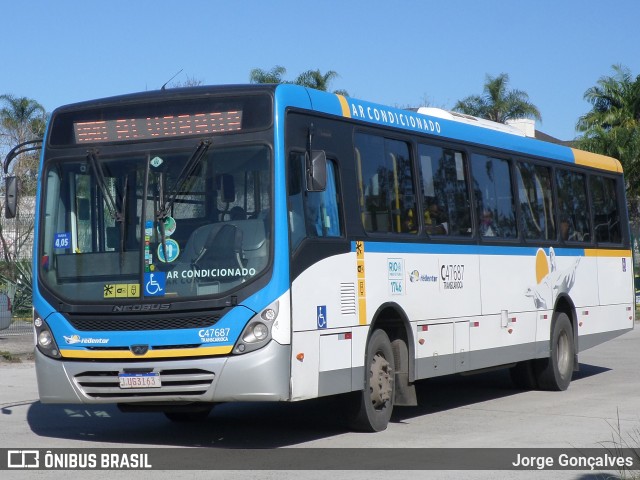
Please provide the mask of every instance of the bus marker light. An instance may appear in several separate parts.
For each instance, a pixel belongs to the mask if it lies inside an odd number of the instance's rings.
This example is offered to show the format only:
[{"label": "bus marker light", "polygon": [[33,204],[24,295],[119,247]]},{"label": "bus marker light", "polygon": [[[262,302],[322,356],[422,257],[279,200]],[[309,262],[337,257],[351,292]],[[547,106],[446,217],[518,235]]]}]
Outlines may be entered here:
[{"label": "bus marker light", "polygon": [[477,322],[473,322],[472,326],[475,327],[479,327],[479,322],[475,321]]},{"label": "bus marker light", "polygon": [[421,339],[420,338],[418,342],[420,345],[424,345],[425,341],[426,340],[422,338]]},{"label": "bus marker light", "polygon": [[296,358],[297,360],[302,362],[304,359],[304,353],[298,353],[296,356]]},{"label": "bus marker light", "polygon": [[511,334],[512,334],[513,330],[514,329],[509,328],[511,329],[508,329],[508,333]]},{"label": "bus marker light", "polygon": [[583,326],[583,322],[579,322],[579,326],[582,327]]},{"label": "bus marker light", "polygon": [[428,331],[429,327],[428,325],[422,325],[421,327],[421,331]]}]

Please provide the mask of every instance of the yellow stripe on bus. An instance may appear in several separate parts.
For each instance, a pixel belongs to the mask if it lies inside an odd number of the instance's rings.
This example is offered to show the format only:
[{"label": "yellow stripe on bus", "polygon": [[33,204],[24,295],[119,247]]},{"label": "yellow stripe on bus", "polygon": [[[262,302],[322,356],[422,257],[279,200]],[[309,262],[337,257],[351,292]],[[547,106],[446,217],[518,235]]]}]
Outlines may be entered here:
[{"label": "yellow stripe on bus", "polygon": [[614,158],[594,153],[584,151],[572,148],[574,159],[576,164],[600,169],[602,170],[613,171],[618,173],[622,173],[622,167],[620,162]]},{"label": "yellow stripe on bus", "polygon": [[357,286],[358,308],[359,325],[367,325],[366,306],[366,290],[365,271],[364,248],[364,242],[360,240],[356,242],[357,272]]},{"label": "yellow stripe on bus", "polygon": [[631,250],[626,250],[604,249],[585,249],[585,257],[619,257],[623,258],[632,256]]},{"label": "yellow stripe on bus", "polygon": [[348,103],[346,99],[343,95],[337,95],[339,101],[341,106],[343,116],[349,118],[351,117],[350,110]]},{"label": "yellow stripe on bus", "polygon": [[189,357],[226,354],[231,352],[233,346],[221,346],[219,347],[206,347],[187,349],[168,349],[150,350],[144,355],[136,355],[127,350],[108,350],[102,351],[80,350],[61,349],[60,352],[64,358],[104,359],[150,359],[184,357]]}]

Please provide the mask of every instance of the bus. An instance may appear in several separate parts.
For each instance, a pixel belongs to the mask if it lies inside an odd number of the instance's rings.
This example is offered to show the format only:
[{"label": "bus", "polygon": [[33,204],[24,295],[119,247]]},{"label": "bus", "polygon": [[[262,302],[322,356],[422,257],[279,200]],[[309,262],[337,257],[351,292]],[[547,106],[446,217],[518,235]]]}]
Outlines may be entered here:
[{"label": "bus", "polygon": [[[631,330],[634,324],[634,278],[622,167],[617,160],[516,134],[507,127],[426,109],[405,110],[293,85],[238,85],[171,89],[125,95],[64,106],[52,112],[42,146],[34,239],[33,292],[36,373],[42,403],[116,404],[125,412],[157,411],[176,421],[203,420],[216,403],[251,401],[292,402],[339,394],[351,427],[363,431],[384,431],[395,406],[417,405],[415,383],[421,379],[505,367],[521,389],[567,390],[580,352]],[[7,188],[9,208],[16,200],[15,188]]]}]

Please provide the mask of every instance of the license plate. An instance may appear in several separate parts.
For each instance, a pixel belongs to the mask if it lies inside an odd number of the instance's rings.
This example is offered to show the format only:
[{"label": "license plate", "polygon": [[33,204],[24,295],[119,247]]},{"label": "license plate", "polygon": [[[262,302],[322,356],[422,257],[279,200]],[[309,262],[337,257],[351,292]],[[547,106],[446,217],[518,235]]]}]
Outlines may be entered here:
[{"label": "license plate", "polygon": [[119,374],[119,383],[121,389],[130,389],[153,388],[158,388],[162,386],[161,383],[160,374],[156,372],[157,373],[125,373]]}]

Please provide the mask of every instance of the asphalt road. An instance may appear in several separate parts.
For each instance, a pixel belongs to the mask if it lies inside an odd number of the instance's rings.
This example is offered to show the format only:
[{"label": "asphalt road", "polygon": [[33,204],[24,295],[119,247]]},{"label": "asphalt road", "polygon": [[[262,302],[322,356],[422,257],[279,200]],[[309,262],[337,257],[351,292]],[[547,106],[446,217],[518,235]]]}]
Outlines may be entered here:
[{"label": "asphalt road", "polygon": [[[0,448],[126,448],[199,447],[218,449],[318,448],[325,454],[347,448],[467,448],[470,453],[482,448],[598,448],[618,442],[640,449],[640,328],[636,324],[636,330],[580,354],[580,368],[567,392],[519,391],[513,386],[505,370],[469,376],[455,376],[424,381],[418,384],[419,407],[397,408],[387,431],[374,434],[352,433],[343,425],[339,399],[321,399],[291,404],[246,403],[218,405],[205,421],[197,424],[174,424],[158,413],[139,414],[121,413],[115,406],[47,405],[39,403],[33,363],[27,354],[19,354],[20,362],[0,362]],[[470,472],[442,471],[299,471],[285,470],[256,472],[208,471],[207,478],[243,479],[250,478],[368,478],[372,476],[388,478],[607,478],[587,471]],[[129,472],[123,471],[109,472],[109,478],[146,478],[163,479],[202,478],[203,471]],[[10,472],[11,476],[0,474],[1,478],[99,478],[104,472]],[[7,351],[7,338],[0,333],[0,351]]]}]

